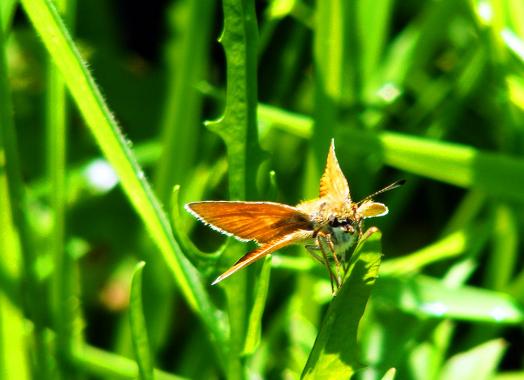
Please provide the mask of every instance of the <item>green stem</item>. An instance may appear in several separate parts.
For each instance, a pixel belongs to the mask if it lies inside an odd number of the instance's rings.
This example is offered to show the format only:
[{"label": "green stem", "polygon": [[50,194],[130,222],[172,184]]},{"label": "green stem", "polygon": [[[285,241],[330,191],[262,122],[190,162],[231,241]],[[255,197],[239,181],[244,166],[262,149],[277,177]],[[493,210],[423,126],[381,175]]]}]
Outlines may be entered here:
[{"label": "green stem", "polygon": [[[27,213],[28,207],[24,186],[22,182],[16,137],[12,115],[12,105],[7,72],[6,55],[6,42],[3,28],[0,29],[0,152],[5,160],[4,164],[7,175],[7,183],[13,221],[18,233],[22,258],[22,282],[24,287],[23,304],[28,316],[34,321],[34,338],[36,362],[35,373],[38,373],[41,379],[51,379],[51,370],[50,357],[47,344],[44,335],[46,315],[46,311],[44,287],[39,282],[35,267],[37,259],[33,244],[33,237]],[[0,7],[0,21],[2,18],[2,7]]]},{"label": "green stem", "polygon": [[[75,293],[77,274],[73,259],[65,251],[65,219],[67,194],[66,183],[67,129],[67,101],[64,83],[59,72],[51,59],[48,59],[47,80],[46,115],[47,147],[47,172],[50,179],[51,187],[49,194],[54,223],[50,235],[50,247],[55,263],[52,280],[53,321],[56,334],[58,369],[69,379],[75,378],[74,369],[68,365],[75,342],[75,323],[80,317],[76,303],[78,297]],[[74,0],[55,1],[57,6],[71,25],[75,7]],[[80,337],[81,333],[77,331],[76,336]]]}]

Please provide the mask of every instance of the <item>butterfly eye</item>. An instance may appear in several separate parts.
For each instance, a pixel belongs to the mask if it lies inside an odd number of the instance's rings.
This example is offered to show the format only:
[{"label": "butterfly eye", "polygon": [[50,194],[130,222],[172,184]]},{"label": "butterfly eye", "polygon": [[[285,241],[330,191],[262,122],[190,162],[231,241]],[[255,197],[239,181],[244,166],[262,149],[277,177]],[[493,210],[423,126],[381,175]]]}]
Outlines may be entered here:
[{"label": "butterfly eye", "polygon": [[333,217],[332,219],[331,217],[329,223],[331,227],[338,227],[342,225],[342,224],[337,218]]},{"label": "butterfly eye", "polygon": [[329,221],[329,225],[332,227],[343,227],[347,228],[347,226],[351,226],[351,222],[349,218],[348,218],[341,220],[335,217],[331,217]]}]

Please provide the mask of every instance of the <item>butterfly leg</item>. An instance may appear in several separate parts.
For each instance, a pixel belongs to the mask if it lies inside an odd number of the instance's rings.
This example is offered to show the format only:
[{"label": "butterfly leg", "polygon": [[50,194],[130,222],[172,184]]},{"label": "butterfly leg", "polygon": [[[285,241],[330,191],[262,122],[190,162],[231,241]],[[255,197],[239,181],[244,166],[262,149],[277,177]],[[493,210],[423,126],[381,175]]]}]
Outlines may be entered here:
[{"label": "butterfly leg", "polygon": [[324,258],[316,252],[319,251],[320,251],[320,249],[318,245],[309,244],[311,245],[306,245],[305,247],[308,252],[313,258],[319,262],[319,263],[324,264]]},{"label": "butterfly leg", "polygon": [[325,250],[322,239],[326,236],[318,234],[317,239],[317,243],[319,248],[322,253],[323,258],[323,262],[327,268],[330,279],[332,291],[334,295],[340,286],[340,283],[337,276],[333,273],[333,270],[329,262],[329,257]]},{"label": "butterfly leg", "polygon": [[325,234],[325,239],[334,259],[336,271],[337,287],[341,287],[340,286],[342,282],[341,274],[341,270],[343,270],[343,266],[338,258],[336,251],[335,246],[329,234]]}]

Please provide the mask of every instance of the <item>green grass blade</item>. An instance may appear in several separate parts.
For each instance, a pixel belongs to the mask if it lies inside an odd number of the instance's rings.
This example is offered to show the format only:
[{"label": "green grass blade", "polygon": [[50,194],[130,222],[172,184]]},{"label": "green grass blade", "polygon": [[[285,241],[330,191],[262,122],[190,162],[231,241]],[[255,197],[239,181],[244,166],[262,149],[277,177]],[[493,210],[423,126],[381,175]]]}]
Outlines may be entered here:
[{"label": "green grass blade", "polygon": [[522,380],[524,377],[524,371],[506,371],[502,372],[499,372],[492,375],[491,379],[494,380]]},{"label": "green grass blade", "polygon": [[[318,194],[318,182],[324,167],[327,148],[334,133],[339,109],[342,105],[344,98],[348,93],[346,87],[351,88],[353,95],[350,99],[354,100],[359,91],[355,91],[355,85],[358,74],[358,68],[349,65],[351,48],[356,48],[349,41],[347,26],[351,11],[352,3],[341,0],[317,2],[315,12],[314,37],[313,46],[315,98],[314,102],[314,125],[310,142],[311,150],[308,154],[306,160],[305,184],[304,193],[305,198],[315,198]],[[351,58],[359,57],[355,53]]]},{"label": "green grass blade", "polygon": [[[53,278],[51,278],[53,318],[53,327],[56,333],[57,364],[60,373],[67,373],[66,377],[73,379],[77,377],[75,373],[66,362],[71,359],[74,345],[79,343],[82,333],[79,327],[82,325],[80,313],[73,300],[77,297],[78,272],[73,258],[65,248],[65,221],[67,192],[66,183],[67,121],[68,114],[65,87],[61,75],[50,58],[47,63],[47,89],[45,109],[46,116],[47,152],[47,172],[51,186],[49,196],[53,221],[49,239],[50,254],[53,258],[54,264]],[[62,0],[55,2],[71,26],[75,9],[71,1]]]},{"label": "green grass blade", "polygon": [[392,14],[392,7],[394,2],[390,0],[382,0],[378,1],[368,0],[359,0],[358,5],[359,23],[358,27],[359,43],[362,49],[361,55],[362,57],[362,70],[361,74],[366,85],[372,81],[374,75],[376,75],[379,64],[384,56],[384,47],[387,41]]},{"label": "green grass blade", "polygon": [[472,227],[457,231],[432,244],[427,245],[416,252],[397,258],[385,261],[382,266],[381,271],[381,275],[395,274],[397,275],[413,273],[420,271],[426,266],[439,261],[449,259],[460,255],[469,251],[476,251],[479,244],[484,244],[486,239],[479,238],[479,236],[488,236],[488,225],[479,227]]},{"label": "green grass blade", "polygon": [[0,3],[0,7],[2,7],[2,9],[0,9],[0,15],[1,13],[2,17],[0,20],[0,25],[3,29],[4,33],[8,34],[7,33],[9,29],[14,15],[15,7],[17,4],[17,0],[5,0]]},{"label": "green grass blade", "polygon": [[354,254],[358,256],[344,284],[332,301],[326,313],[314,346],[310,354],[302,375],[303,379],[331,378],[349,379],[361,365],[358,351],[357,334],[358,326],[379,271],[381,259],[381,233],[374,229],[372,234],[357,248]]},{"label": "green grass blade", "polygon": [[379,303],[386,304],[416,315],[455,319],[476,322],[483,322],[501,324],[516,324],[524,322],[524,308],[508,295],[503,293],[470,286],[451,287],[443,284],[440,280],[423,275],[419,275],[409,278],[397,278],[383,275],[377,283],[373,298]]},{"label": "green grass blade", "polygon": [[[167,205],[174,184],[186,185],[186,181],[190,178],[189,173],[199,152],[198,137],[201,111],[202,95],[196,88],[198,82],[202,81],[208,58],[207,53],[209,49],[210,33],[215,7],[215,0],[191,0],[184,6],[189,9],[181,10],[178,3],[170,12],[171,40],[168,44],[166,50],[169,78],[163,117],[161,122],[162,136],[162,155],[158,163],[155,181],[155,186],[159,199]],[[183,11],[189,13],[183,25],[176,25],[175,20],[180,18],[177,13]],[[182,41],[176,41],[176,37],[179,33],[183,30]]]},{"label": "green grass blade", "polygon": [[445,380],[487,380],[492,379],[498,365],[506,349],[507,345],[502,339],[494,339],[473,348],[465,352],[457,354],[450,358],[444,366],[440,375],[440,379]]},{"label": "green grass blade", "polygon": [[386,372],[382,378],[382,380],[394,380],[396,376],[396,370],[395,368],[391,368]]},{"label": "green grass blade", "polygon": [[[447,142],[436,141],[421,137],[392,132],[374,133],[347,128],[336,134],[336,139],[345,141],[344,147],[360,154],[378,154],[385,164],[411,173],[423,176],[461,187],[477,189],[492,195],[496,195],[510,199],[524,201],[524,164],[524,160],[508,155],[483,151],[470,146]],[[295,115],[289,112],[280,113],[277,108],[265,106],[258,109],[261,120],[266,121],[266,117],[277,127],[291,133],[298,131],[300,136],[312,136],[312,120],[300,115]]]},{"label": "green grass blade", "polygon": [[131,203],[140,216],[182,292],[187,302],[205,322],[217,342],[224,342],[224,332],[220,324],[215,320],[216,309],[210,301],[198,273],[184,256],[172,235],[170,226],[166,217],[135,159],[133,154],[116,123],[78,52],[54,8],[49,0],[23,0],[22,4],[29,18],[43,41],[46,48],[55,61],[76,104],[105,156],[111,164],[121,180],[121,184]]},{"label": "green grass blade", "polygon": [[0,293],[0,373],[4,379],[18,379],[22,380],[31,379],[30,368],[30,361],[28,355],[28,348],[24,323],[25,323],[21,310],[15,305],[4,295]]},{"label": "green grass blade", "polygon": [[131,332],[133,347],[139,370],[140,379],[145,380],[154,380],[153,369],[153,361],[149,344],[149,340],[147,334],[147,329],[142,306],[142,274],[145,263],[142,261],[136,265],[132,280],[130,300],[130,308],[129,312]]},{"label": "green grass blade", "polygon": [[[136,362],[128,358],[106,351],[97,348],[92,346],[85,345],[76,349],[74,353],[74,362],[82,372],[102,378],[108,378],[122,380],[136,380],[139,375],[139,371]],[[171,374],[155,369],[154,374],[156,380],[184,380],[185,378]]]},{"label": "green grass blade", "polygon": [[518,174],[524,172],[524,160],[518,158],[496,153],[484,152],[469,146],[450,143],[432,141],[420,138],[391,133],[384,133],[380,139],[384,162],[396,168],[459,186],[477,189],[492,194],[519,200],[524,200],[524,177]]},{"label": "green grass blade", "polygon": [[[19,293],[20,269],[20,249],[18,245],[16,232],[13,223],[11,206],[6,173],[5,151],[3,134],[0,133],[0,250],[2,257],[0,264],[0,373],[5,378],[12,378],[24,380],[31,378],[29,362],[27,355],[28,349],[24,329],[24,318],[22,314],[22,304]],[[9,116],[6,112],[7,98],[1,98],[0,103],[0,123],[5,123]],[[5,86],[3,74],[2,63],[0,63],[0,86]],[[4,57],[0,51],[0,60]],[[0,49],[4,49],[1,43]]]},{"label": "green grass blade", "polygon": [[494,210],[492,237],[493,250],[491,250],[487,264],[487,270],[486,277],[484,284],[487,288],[501,291],[505,290],[508,284],[512,279],[515,268],[518,267],[519,235],[516,216],[513,211],[508,205],[500,204]]},{"label": "green grass blade", "polygon": [[[6,41],[3,26],[0,30],[0,164],[3,192],[2,196],[7,198],[2,201],[3,205],[8,205],[5,213],[11,213],[10,217],[17,232],[19,246],[15,243],[1,243],[10,245],[11,250],[10,255],[16,255],[14,247],[20,248],[21,257],[21,281],[24,285],[26,298],[21,303],[24,307],[24,312],[32,321],[34,325],[32,332],[34,356],[34,372],[43,379],[49,379],[53,378],[52,359],[52,354],[45,336],[47,313],[48,312],[44,290],[40,284],[35,266],[38,258],[34,243],[35,238],[30,224],[28,202],[20,168],[19,151],[12,112],[11,92],[9,87],[6,54]],[[8,226],[6,228],[6,235],[13,231]],[[6,218],[8,214],[3,214],[2,219]],[[0,13],[0,21],[4,18]],[[0,7],[0,12],[4,11]],[[14,232],[11,237],[15,236]]]},{"label": "green grass blade", "polygon": [[252,307],[249,314],[247,326],[245,343],[243,353],[246,355],[254,353],[258,347],[260,343],[262,331],[262,318],[267,298],[269,286],[271,263],[271,256],[268,256],[264,261],[254,289],[254,293],[255,295]]}]

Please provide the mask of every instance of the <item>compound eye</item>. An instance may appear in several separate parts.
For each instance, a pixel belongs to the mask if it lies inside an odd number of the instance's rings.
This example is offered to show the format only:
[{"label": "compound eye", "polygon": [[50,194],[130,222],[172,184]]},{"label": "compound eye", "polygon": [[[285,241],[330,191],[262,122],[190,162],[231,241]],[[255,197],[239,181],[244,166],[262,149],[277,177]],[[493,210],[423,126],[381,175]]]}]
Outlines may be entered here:
[{"label": "compound eye", "polygon": [[329,223],[331,227],[338,227],[342,225],[343,223],[338,220],[338,218],[334,217],[330,217]]}]

